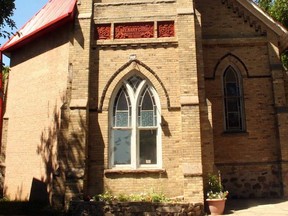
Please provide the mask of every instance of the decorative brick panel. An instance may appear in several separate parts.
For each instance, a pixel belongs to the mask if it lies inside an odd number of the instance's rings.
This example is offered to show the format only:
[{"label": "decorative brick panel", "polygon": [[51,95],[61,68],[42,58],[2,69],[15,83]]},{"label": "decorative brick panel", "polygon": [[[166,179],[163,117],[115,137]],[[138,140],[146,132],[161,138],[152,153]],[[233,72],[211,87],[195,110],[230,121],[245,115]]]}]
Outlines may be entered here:
[{"label": "decorative brick panel", "polygon": [[143,22],[141,23],[123,23],[115,24],[114,37],[116,39],[125,39],[144,38],[153,38],[154,36],[154,23],[152,22]]},{"label": "decorative brick panel", "polygon": [[157,23],[157,33],[158,37],[173,37],[175,36],[175,32],[174,21],[162,21]]},{"label": "decorative brick panel", "polygon": [[95,39],[98,40],[106,40],[111,38],[111,24],[97,24],[95,30],[96,28],[95,33]]}]

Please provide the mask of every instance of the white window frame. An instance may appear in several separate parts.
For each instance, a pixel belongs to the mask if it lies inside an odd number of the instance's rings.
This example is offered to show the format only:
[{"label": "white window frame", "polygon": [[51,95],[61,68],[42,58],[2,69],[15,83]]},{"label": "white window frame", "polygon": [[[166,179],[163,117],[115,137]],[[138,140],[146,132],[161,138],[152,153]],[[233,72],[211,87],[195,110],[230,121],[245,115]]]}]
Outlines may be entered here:
[{"label": "white window frame", "polygon": [[[162,132],[161,125],[161,113],[160,102],[159,97],[156,91],[149,81],[142,77],[141,78],[143,79],[137,88],[136,93],[127,81],[123,80],[115,89],[111,97],[109,109],[109,126],[110,130],[109,137],[109,167],[113,169],[158,169],[162,168],[162,147],[161,136]],[[114,130],[120,129],[121,131],[122,127],[113,127],[113,120],[114,122],[113,114],[114,104],[118,93],[122,86],[125,88],[129,97],[131,105],[131,123],[130,127],[123,127],[123,129],[131,129],[132,133],[131,134],[131,164],[123,165],[114,165],[114,153],[113,149],[114,143]],[[138,106],[141,94],[145,89],[147,85],[149,89],[153,95],[155,102],[156,106],[157,118],[156,116],[157,121],[156,126],[143,127],[137,126],[138,118]],[[157,164],[140,164],[140,145],[139,130],[148,128],[146,130],[152,129],[156,129],[157,132],[156,137]]]}]

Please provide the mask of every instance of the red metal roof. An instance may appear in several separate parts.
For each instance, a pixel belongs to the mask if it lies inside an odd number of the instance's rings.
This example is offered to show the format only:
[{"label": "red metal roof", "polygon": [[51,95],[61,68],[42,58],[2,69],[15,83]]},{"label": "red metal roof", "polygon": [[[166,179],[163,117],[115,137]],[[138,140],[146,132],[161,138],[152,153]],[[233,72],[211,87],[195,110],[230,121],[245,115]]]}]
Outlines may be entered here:
[{"label": "red metal roof", "polygon": [[49,0],[47,4],[35,15],[7,42],[2,46],[0,50],[3,52],[8,52],[36,38],[46,32],[60,25],[69,20],[73,19],[74,15],[74,10],[77,0]]}]

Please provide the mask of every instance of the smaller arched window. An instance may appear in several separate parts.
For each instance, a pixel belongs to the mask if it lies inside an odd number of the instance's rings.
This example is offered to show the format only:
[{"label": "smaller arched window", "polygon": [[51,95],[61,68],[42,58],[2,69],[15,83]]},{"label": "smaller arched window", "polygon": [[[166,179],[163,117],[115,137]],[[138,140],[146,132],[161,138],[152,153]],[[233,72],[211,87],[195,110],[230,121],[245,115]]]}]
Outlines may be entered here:
[{"label": "smaller arched window", "polygon": [[110,111],[112,115],[111,118],[112,122],[110,144],[110,161],[111,167],[129,167],[134,169],[144,167],[161,167],[161,133],[160,120],[161,120],[159,99],[157,93],[150,83],[145,79],[137,75],[133,75],[128,79],[123,81],[120,88],[117,91],[114,98],[112,96],[112,101],[113,107]]},{"label": "smaller arched window", "polygon": [[244,119],[244,112],[242,86],[237,73],[230,65],[226,70],[223,75],[224,100],[225,118],[225,130],[228,132],[240,132],[245,130]]}]

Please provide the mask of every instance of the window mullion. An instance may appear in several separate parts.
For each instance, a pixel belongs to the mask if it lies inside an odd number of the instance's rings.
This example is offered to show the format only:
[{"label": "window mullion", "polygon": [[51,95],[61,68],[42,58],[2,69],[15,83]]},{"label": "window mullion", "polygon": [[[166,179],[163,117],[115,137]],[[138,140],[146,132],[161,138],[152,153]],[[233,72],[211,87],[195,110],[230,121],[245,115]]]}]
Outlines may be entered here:
[{"label": "window mullion", "polygon": [[138,168],[137,167],[137,153],[136,155],[137,149],[137,135],[136,126],[137,128],[136,121],[137,117],[136,108],[136,96],[135,96],[133,88],[127,83],[126,82],[127,91],[129,96],[131,100],[131,126],[132,130],[131,141],[131,167],[134,169]]}]

